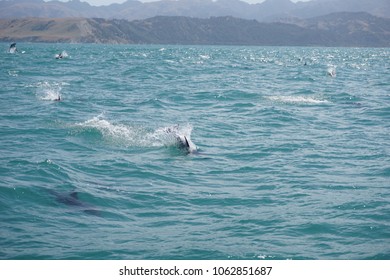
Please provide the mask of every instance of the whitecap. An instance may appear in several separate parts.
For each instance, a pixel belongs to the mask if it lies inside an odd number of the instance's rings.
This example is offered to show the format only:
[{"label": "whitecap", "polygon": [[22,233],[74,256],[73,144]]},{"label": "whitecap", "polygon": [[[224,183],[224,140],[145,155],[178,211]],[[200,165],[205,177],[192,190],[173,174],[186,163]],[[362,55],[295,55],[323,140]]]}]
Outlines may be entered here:
[{"label": "whitecap", "polygon": [[8,75],[14,77],[18,77],[18,75],[19,71],[17,70],[8,70]]},{"label": "whitecap", "polygon": [[329,101],[325,99],[321,99],[316,97],[306,96],[272,96],[268,98],[271,99],[269,100],[285,103],[292,103],[311,104],[324,104],[329,103]]}]

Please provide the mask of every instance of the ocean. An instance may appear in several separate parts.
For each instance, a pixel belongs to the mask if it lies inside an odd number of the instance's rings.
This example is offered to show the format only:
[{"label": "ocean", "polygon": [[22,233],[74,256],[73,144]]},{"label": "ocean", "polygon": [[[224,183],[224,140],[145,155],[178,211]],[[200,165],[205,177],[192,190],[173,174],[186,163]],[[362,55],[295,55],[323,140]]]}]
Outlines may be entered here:
[{"label": "ocean", "polygon": [[[1,43],[0,57],[0,259],[144,259],[233,260],[241,259],[292,260],[309,259],[351,260],[360,259],[390,259],[390,49],[350,48],[139,45],[50,44],[17,43],[18,53],[8,53],[8,44]],[[188,152],[178,136],[183,136],[196,146],[196,151]],[[55,59],[61,51],[64,58]]]}]

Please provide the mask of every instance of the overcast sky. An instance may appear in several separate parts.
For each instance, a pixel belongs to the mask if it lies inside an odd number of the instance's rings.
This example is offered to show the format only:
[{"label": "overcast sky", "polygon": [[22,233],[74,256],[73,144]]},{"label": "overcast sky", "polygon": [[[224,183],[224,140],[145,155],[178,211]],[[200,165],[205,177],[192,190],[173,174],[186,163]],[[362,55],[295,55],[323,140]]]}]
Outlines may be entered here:
[{"label": "overcast sky", "polygon": [[[122,3],[126,1],[127,0],[79,0],[83,2],[87,2],[91,5],[98,6],[104,5],[108,5],[114,3]],[[241,0],[250,3],[259,3],[264,1],[266,0]],[[157,1],[159,0],[138,0],[142,2],[148,2]],[[292,2],[307,1],[311,1],[309,0],[291,0]],[[60,0],[65,2],[67,1],[65,0]]]}]

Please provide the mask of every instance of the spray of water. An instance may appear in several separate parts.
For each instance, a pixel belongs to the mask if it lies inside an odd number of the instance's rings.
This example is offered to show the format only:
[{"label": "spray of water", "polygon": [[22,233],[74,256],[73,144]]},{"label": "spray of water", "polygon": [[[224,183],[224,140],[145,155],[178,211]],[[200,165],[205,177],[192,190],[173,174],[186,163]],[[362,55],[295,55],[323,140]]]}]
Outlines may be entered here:
[{"label": "spray of water", "polygon": [[101,114],[88,120],[75,125],[78,129],[79,132],[99,132],[105,140],[109,142],[128,147],[168,147],[177,145],[176,133],[184,135],[190,139],[192,128],[190,124],[183,126],[176,125],[170,126],[163,126],[153,130],[143,125],[132,125],[117,123],[110,121],[105,118],[104,114]]}]

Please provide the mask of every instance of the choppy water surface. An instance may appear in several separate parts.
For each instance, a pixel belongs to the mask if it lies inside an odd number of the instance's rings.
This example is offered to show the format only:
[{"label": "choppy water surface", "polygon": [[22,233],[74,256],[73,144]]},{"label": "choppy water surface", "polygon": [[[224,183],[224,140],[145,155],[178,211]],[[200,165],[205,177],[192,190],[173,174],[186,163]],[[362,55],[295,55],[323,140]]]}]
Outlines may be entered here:
[{"label": "choppy water surface", "polygon": [[[6,44],[2,44],[0,83],[0,259],[385,259],[390,259],[390,49],[378,49],[167,46],[134,46],[35,44],[18,43],[19,53],[9,55]],[[198,147],[198,153],[186,153],[166,131],[174,127]],[[68,55],[62,59],[55,59],[55,55],[64,50]]]}]

